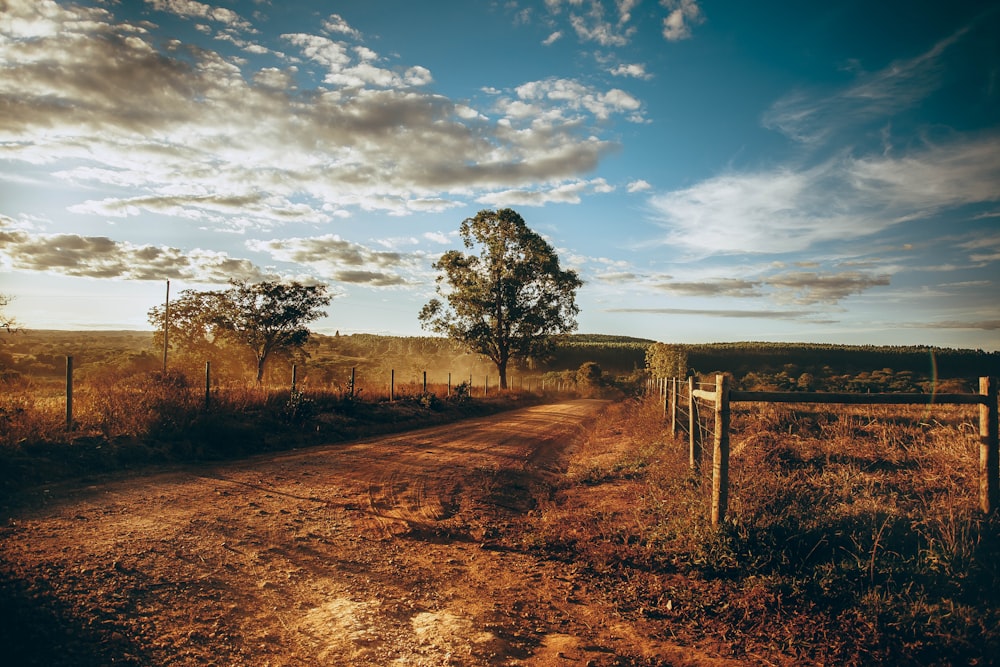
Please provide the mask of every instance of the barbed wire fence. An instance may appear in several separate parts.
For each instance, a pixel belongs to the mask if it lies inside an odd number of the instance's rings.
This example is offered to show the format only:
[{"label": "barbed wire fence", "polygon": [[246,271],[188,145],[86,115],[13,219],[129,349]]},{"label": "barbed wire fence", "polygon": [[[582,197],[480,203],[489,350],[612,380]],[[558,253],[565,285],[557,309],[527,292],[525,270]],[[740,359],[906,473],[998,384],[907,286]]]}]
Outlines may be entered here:
[{"label": "barbed wire fence", "polygon": [[752,403],[830,404],[853,405],[939,405],[952,404],[977,406],[980,446],[978,487],[981,511],[988,514],[1000,510],[1000,414],[998,407],[998,382],[996,378],[985,376],[979,378],[979,392],[974,394],[867,393],[743,391],[731,389],[729,375],[718,374],[714,383],[696,381],[692,376],[687,379],[686,387],[676,379],[660,379],[652,382],[659,392],[674,437],[679,429],[686,432],[689,444],[691,469],[696,474],[700,473],[704,443],[712,443],[712,524],[717,526],[724,520],[728,505],[730,444],[730,404],[734,402]]}]

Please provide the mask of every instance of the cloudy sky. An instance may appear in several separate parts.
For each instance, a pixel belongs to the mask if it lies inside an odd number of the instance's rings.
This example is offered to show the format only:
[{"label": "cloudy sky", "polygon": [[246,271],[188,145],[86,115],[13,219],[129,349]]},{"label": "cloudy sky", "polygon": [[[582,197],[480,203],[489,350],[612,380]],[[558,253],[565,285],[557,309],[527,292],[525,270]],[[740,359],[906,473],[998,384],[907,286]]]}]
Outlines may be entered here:
[{"label": "cloudy sky", "polygon": [[148,328],[145,313],[171,290],[222,288],[230,278],[325,282],[336,297],[316,330],[420,335],[417,313],[434,292],[433,260],[457,247],[460,221],[483,209],[514,207],[586,281],[578,296],[580,331],[686,342],[753,340],[935,345],[1000,350],[1000,9],[995,2],[892,0],[823,3],[759,0],[438,0],[432,1],[178,0],[0,0],[0,293],[15,297],[7,311],[30,329]]}]

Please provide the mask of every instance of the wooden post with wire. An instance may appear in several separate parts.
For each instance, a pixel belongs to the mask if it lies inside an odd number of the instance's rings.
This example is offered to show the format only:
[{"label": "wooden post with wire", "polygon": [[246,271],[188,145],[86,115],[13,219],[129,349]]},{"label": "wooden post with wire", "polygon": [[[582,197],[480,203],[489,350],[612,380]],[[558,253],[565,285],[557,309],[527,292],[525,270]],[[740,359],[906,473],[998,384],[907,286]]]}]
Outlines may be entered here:
[{"label": "wooden post with wire", "polygon": [[997,377],[981,377],[979,391],[983,401],[979,406],[980,464],[979,492],[981,509],[985,513],[991,513],[997,510],[1000,503],[1000,445],[998,445],[998,396]]},{"label": "wooden post with wire", "polygon": [[689,466],[692,471],[696,472],[699,470],[701,457],[701,443],[697,404],[694,395],[695,380],[693,376],[688,378],[688,420],[689,442]]},{"label": "wooden post with wire", "polygon": [[712,500],[712,525],[717,527],[725,519],[728,503],[729,467],[729,456],[730,452],[729,439],[730,408],[729,401],[729,383],[728,376],[720,374],[716,376],[716,385],[714,410],[713,465]]},{"label": "wooden post with wire", "polygon": [[679,382],[678,378],[671,378],[670,401],[670,424],[672,437],[675,437],[677,433],[677,424],[678,392]]},{"label": "wooden post with wire", "polygon": [[73,356],[66,356],[66,405],[65,407],[66,431],[73,431]]}]

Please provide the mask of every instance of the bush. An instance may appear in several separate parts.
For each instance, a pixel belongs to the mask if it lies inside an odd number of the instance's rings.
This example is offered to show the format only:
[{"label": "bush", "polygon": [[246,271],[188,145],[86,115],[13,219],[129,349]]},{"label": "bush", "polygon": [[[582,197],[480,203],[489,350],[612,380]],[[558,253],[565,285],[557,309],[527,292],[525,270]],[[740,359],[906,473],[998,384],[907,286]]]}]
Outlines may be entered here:
[{"label": "bush", "polygon": [[472,396],[472,389],[469,382],[462,382],[452,388],[452,392],[449,398],[449,400],[460,404],[468,402]]}]

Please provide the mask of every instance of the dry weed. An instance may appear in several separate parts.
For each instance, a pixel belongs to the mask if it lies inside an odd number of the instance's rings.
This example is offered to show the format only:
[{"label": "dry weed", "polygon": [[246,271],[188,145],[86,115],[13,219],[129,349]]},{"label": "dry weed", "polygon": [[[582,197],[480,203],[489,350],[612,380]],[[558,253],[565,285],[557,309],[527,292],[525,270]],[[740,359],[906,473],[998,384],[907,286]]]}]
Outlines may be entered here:
[{"label": "dry weed", "polygon": [[623,614],[665,620],[664,633],[694,643],[710,635],[725,638],[735,657],[759,657],[789,664],[989,664],[1000,651],[1000,520],[977,511],[978,443],[969,408],[957,406],[926,408],[749,405],[733,412],[730,510],[727,522],[718,530],[708,522],[710,465],[704,478],[690,472],[685,439],[671,440],[659,401],[625,402],[608,411],[573,455],[566,484],[520,538],[531,548],[575,563],[600,581]]}]

